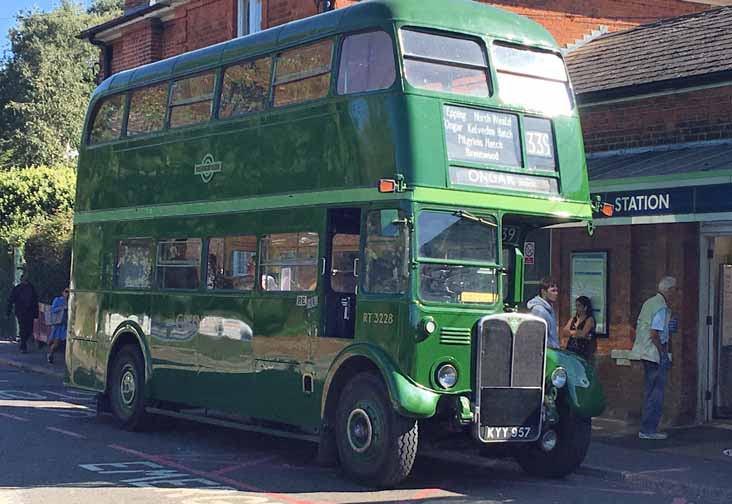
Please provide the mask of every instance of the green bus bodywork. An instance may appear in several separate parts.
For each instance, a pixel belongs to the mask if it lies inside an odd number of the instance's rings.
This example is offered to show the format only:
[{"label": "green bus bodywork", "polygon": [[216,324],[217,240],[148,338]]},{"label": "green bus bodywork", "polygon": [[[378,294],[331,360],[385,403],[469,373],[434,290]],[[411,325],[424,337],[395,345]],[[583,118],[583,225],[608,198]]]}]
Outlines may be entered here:
[{"label": "green bus bodywork", "polygon": [[[542,115],[502,101],[489,51],[490,96],[481,98],[415,88],[405,79],[398,33],[403,26],[469,36],[490,49],[495,40],[558,54],[558,46],[546,30],[527,19],[477,2],[432,0],[414,1],[369,1],[113,75],[97,88],[89,106],[86,134],[79,155],[74,239],[73,276],[66,384],[108,393],[110,364],[124,345],[136,345],[143,356],[148,404],[209,408],[294,429],[317,440],[334,420],[337,395],[355,375],[372,369],[384,379],[391,405],[403,416],[424,419],[434,417],[444,399],[454,400],[460,422],[472,419],[474,349],[469,332],[480,317],[505,311],[502,282],[492,302],[440,303],[420,298],[416,218],[423,210],[463,211],[495,218],[498,239],[497,260],[493,266],[499,279],[510,267],[512,247],[500,245],[501,231],[508,226],[519,227],[521,236],[534,227],[592,219],[578,111],[551,117],[556,159],[559,193],[552,196],[503,188],[453,186],[448,166],[526,175],[526,169],[448,160],[442,115],[445,105],[515,114],[521,132],[526,118]],[[319,233],[318,259],[326,257],[329,215],[337,208],[357,209],[363,230],[369,210],[398,209],[405,215],[410,239],[408,290],[403,295],[369,293],[359,283],[353,339],[323,336],[327,309],[323,274],[313,292],[209,291],[203,278],[198,289],[168,290],[157,288],[123,289],[114,285],[119,240],[197,238],[205,242],[209,237],[305,232]],[[97,104],[107,96],[209,70],[215,71],[217,79],[213,110],[218,108],[222,69],[233,63],[330,37],[335,42],[330,92],[322,99],[228,119],[213,117],[204,123],[90,145],[89,125]],[[334,88],[343,35],[379,29],[393,38],[396,79],[390,88],[339,97]],[[600,414],[605,400],[593,368],[568,352],[548,349],[546,355],[545,383],[559,365],[568,371],[568,384],[558,399],[583,418]],[[459,372],[456,385],[447,391],[435,382],[436,365],[451,362]],[[458,339],[445,342],[420,330],[425,317],[432,317],[438,328],[455,328]],[[202,330],[228,324],[242,329],[239,338]],[[386,193],[376,190],[379,179],[396,179],[399,191]],[[205,182],[196,168],[210,166],[211,158],[219,169]],[[358,249],[362,265],[365,258],[363,238]],[[521,158],[526,159],[526,145],[521,141]]]}]

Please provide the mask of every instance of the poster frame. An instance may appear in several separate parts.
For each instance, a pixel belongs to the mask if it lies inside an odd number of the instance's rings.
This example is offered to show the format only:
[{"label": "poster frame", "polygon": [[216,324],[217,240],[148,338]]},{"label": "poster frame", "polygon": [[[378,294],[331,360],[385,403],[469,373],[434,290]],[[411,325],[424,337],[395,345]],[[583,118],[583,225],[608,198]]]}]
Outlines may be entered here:
[{"label": "poster frame", "polygon": [[603,314],[603,324],[601,328],[596,325],[595,332],[596,336],[605,338],[609,337],[609,329],[610,319],[608,309],[609,302],[608,295],[608,270],[609,250],[575,250],[570,253],[570,302],[569,307],[570,315],[573,316],[575,311],[574,300],[579,296],[584,294],[577,285],[576,270],[576,261],[579,259],[596,258],[601,260],[601,291],[602,299],[597,301],[596,296],[592,297],[593,306],[595,313],[600,312]]}]

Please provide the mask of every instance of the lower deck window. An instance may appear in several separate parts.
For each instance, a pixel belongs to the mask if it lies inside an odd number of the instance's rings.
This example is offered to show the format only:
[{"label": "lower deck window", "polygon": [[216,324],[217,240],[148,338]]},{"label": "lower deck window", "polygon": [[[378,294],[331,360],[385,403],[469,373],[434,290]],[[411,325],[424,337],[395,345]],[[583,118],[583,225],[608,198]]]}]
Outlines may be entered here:
[{"label": "lower deck window", "polygon": [[156,273],[158,287],[166,289],[197,289],[200,284],[200,273],[201,239],[172,239],[158,242]]},{"label": "lower deck window", "polygon": [[318,234],[311,232],[301,232],[297,233],[286,233],[266,235],[261,239],[261,260],[260,279],[262,291],[314,291],[317,283]]},{"label": "lower deck window", "polygon": [[236,290],[250,290],[254,289],[255,267],[256,238],[253,234],[249,236],[233,236],[218,238],[210,238],[208,248],[208,260],[206,278],[206,288],[211,289]]},{"label": "lower deck window", "polygon": [[115,264],[114,281],[115,288],[150,288],[152,284],[153,242],[149,239],[131,239],[129,240],[122,240],[118,243],[117,252],[117,259]]}]

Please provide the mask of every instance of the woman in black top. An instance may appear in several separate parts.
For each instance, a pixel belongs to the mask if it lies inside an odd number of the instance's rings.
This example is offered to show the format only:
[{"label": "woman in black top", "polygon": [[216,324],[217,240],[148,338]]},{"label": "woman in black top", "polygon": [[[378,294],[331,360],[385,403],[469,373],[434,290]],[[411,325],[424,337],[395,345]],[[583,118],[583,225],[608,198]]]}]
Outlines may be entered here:
[{"label": "woman in black top", "polygon": [[594,334],[595,322],[593,315],[593,309],[591,301],[587,296],[579,296],[576,301],[576,314],[566,324],[562,330],[563,334],[568,337],[567,350],[574,352],[590,362],[594,354],[596,347],[595,332]]}]

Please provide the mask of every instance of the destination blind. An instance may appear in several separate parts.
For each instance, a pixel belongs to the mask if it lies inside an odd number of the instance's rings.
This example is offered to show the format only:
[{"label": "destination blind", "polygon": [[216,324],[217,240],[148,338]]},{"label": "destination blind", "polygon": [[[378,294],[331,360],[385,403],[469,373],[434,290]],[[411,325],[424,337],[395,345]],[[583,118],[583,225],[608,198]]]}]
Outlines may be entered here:
[{"label": "destination blind", "polygon": [[465,161],[484,164],[490,164],[517,167],[521,167],[521,151],[519,137],[518,117],[514,115],[470,108],[444,105],[444,122],[448,159],[452,161]]}]

